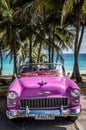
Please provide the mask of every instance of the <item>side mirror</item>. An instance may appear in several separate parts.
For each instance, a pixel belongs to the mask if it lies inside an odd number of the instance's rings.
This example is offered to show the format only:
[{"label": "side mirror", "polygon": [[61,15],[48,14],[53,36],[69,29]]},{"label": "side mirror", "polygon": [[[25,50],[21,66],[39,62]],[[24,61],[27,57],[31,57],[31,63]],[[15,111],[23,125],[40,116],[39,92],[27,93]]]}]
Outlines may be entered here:
[{"label": "side mirror", "polygon": [[67,76],[68,76],[72,73],[69,72],[67,72]]}]

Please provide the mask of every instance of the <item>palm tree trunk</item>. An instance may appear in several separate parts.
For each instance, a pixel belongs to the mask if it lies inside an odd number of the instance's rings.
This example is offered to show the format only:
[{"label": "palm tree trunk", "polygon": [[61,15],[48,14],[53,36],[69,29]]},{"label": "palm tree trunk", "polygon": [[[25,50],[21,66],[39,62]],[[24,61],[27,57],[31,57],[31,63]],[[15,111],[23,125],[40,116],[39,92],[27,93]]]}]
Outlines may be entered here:
[{"label": "palm tree trunk", "polygon": [[51,45],[50,44],[51,40],[50,31],[48,33],[48,39],[49,37],[48,41],[49,39],[48,51],[49,63],[51,63]]},{"label": "palm tree trunk", "polygon": [[51,47],[49,43],[48,53],[49,52],[48,56],[49,58],[49,64],[51,61],[51,55],[50,50],[51,52]]},{"label": "palm tree trunk", "polygon": [[30,34],[29,39],[30,43],[29,50],[29,62],[32,63],[32,34]]},{"label": "palm tree trunk", "polygon": [[[54,61],[54,46],[52,46],[52,64]],[[55,31],[55,25],[53,25],[53,42],[52,42],[54,45],[54,41]]]},{"label": "palm tree trunk", "polygon": [[82,31],[81,35],[80,40],[78,40],[79,38],[80,25],[79,20],[77,20],[76,33],[75,45],[74,50],[74,65],[73,72],[71,78],[75,79],[73,78],[75,78],[77,82],[82,82],[82,78],[79,71],[78,60],[78,56],[80,48],[80,47],[82,40],[81,41],[83,33],[83,28]]},{"label": "palm tree trunk", "polygon": [[16,48],[16,44],[14,42],[14,48],[13,52],[14,62],[14,74],[17,74],[17,61]]},{"label": "palm tree trunk", "polygon": [[15,79],[17,72],[17,61],[16,48],[16,44],[17,43],[13,42],[13,48],[14,46],[13,52],[13,56],[14,64],[14,68],[13,72],[12,81]]},{"label": "palm tree trunk", "polygon": [[2,75],[3,65],[3,61],[2,50],[1,45],[0,47],[0,51],[1,63],[0,74],[1,75]]},{"label": "palm tree trunk", "polygon": [[40,61],[40,56],[42,47],[42,43],[40,43],[38,51],[38,54],[37,63],[41,62]]},{"label": "palm tree trunk", "polygon": [[57,63],[59,58],[59,54],[57,52],[56,59],[56,63]]},{"label": "palm tree trunk", "polygon": [[84,33],[84,27],[85,29],[84,23],[81,28],[81,33],[79,42],[77,52],[79,54],[80,49],[83,37]]},{"label": "palm tree trunk", "polygon": [[82,78],[79,71],[78,60],[78,55],[75,55],[75,59],[73,71],[72,76],[71,78],[75,78],[77,82],[82,82]]}]

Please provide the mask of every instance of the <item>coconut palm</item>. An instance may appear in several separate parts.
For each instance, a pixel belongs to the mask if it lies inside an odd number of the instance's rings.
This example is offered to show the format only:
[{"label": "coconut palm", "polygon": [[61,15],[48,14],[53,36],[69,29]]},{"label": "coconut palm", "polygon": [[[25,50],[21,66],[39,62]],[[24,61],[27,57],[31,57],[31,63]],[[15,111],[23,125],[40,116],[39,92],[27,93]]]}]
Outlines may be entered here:
[{"label": "coconut palm", "polygon": [[[84,31],[85,23],[83,15],[84,12],[82,12],[83,7],[85,9],[86,9],[85,5],[84,7],[82,1],[80,4],[76,6],[77,8],[76,12],[75,10],[76,14],[76,21],[75,25],[76,29],[76,36],[74,50],[74,57],[75,61],[74,62],[74,66],[72,76],[72,78],[76,78],[77,83],[78,82],[82,82],[82,78],[79,71],[78,61],[78,57],[80,49],[82,42]],[[85,0],[84,3],[86,3]]]},{"label": "coconut palm", "polygon": [[[37,3],[35,3],[35,6],[35,10],[33,14],[34,14],[37,16],[35,17],[38,21],[38,19],[42,21],[41,24],[42,22],[40,29],[43,25],[42,31],[44,28],[45,32],[44,30],[45,34],[43,35],[46,35],[48,37],[49,45],[49,62],[53,62],[54,50],[55,46],[56,48],[54,41],[55,43],[55,37],[54,39],[55,35],[55,26],[61,23],[58,21],[60,21],[59,18],[61,15],[57,18],[58,14],[59,13],[55,13],[58,12],[59,9],[55,6],[56,2],[55,4],[55,1],[51,1],[51,0],[49,1],[45,1],[44,0],[42,5],[41,3],[42,1],[37,1]],[[39,55],[38,60],[40,56],[40,50],[42,49],[40,49],[42,45],[41,46],[42,42],[41,42],[39,46],[39,51],[38,55],[39,53],[38,57]],[[48,5],[48,7],[46,10],[46,6],[44,5]],[[52,58],[51,55],[51,49],[52,51]],[[54,4],[49,4],[52,2]],[[38,8],[36,8],[36,7],[40,7]],[[52,5],[52,9],[51,7]],[[56,9],[54,8],[56,7]],[[49,11],[48,9],[49,7]]]},{"label": "coconut palm", "polygon": [[[54,22],[53,23],[52,22],[52,18],[53,18],[54,21],[55,21],[54,19],[57,17],[58,14],[57,12],[57,15],[55,15],[55,11],[56,12],[60,11],[58,10],[61,9],[62,4],[62,0],[59,4],[59,8],[56,7],[58,7],[58,3],[55,2],[57,1],[54,1],[50,0],[46,2],[47,1],[43,1],[39,0],[35,2],[34,1],[32,6],[27,6],[30,4],[28,3],[27,2],[25,6],[23,6],[23,9],[25,16],[28,16],[28,9],[30,13],[33,12],[31,19],[32,24],[36,26],[35,27],[38,25],[38,21],[42,20],[41,21],[41,24],[39,26],[40,30],[45,30],[43,35],[44,35],[43,37],[44,37],[43,39],[41,37],[41,42],[39,46],[38,61],[39,61],[40,54],[41,50],[40,48],[42,48],[42,44],[43,40],[44,39],[45,39],[45,34],[46,35],[48,35],[49,39],[48,43],[49,45],[49,62],[51,62],[51,59],[50,54],[51,48],[53,48],[52,51],[52,63],[53,61],[54,49],[56,46],[54,42],[54,28],[53,30],[53,35],[51,36],[52,33],[49,28],[51,28],[48,26],[52,26],[54,27],[53,24],[54,26]],[[30,62],[32,62],[32,42],[33,32],[34,34],[36,33],[37,34],[36,30],[35,33],[34,33],[34,26],[31,26],[29,22],[29,24],[26,28],[25,26],[25,32],[23,28],[23,33],[27,35],[23,36],[26,37],[26,36],[29,37],[30,44],[28,45],[30,46],[29,51]],[[22,11],[20,10],[18,10],[17,14],[20,14],[18,13]],[[55,18],[52,17],[53,16],[53,13],[55,17]],[[46,4],[47,6],[49,8],[46,8]],[[40,6],[42,7],[40,11]],[[28,20],[27,18],[26,22],[26,24]],[[59,21],[58,19],[56,22],[58,23],[57,21]],[[50,18],[51,15],[51,19]]]},{"label": "coconut palm", "polygon": [[[6,22],[6,18],[9,20],[12,20],[11,17],[12,19],[11,15],[11,11],[8,6],[5,0],[1,0],[0,3],[0,53],[1,63],[0,74],[2,74],[3,64],[3,60],[2,51],[2,47],[3,39],[2,41],[3,37],[3,33],[6,31],[4,31],[4,27]],[[3,22],[3,17],[5,20]],[[3,16],[2,15],[3,13]],[[5,17],[5,16],[6,16],[7,17]]]},{"label": "coconut palm", "polygon": [[1,3],[2,7],[1,5],[1,12],[3,12],[1,16],[2,16],[2,23],[1,21],[0,26],[3,28],[4,32],[4,39],[3,39],[5,42],[6,46],[6,50],[8,50],[9,51],[8,56],[10,54],[12,60],[13,57],[14,61],[14,73],[17,73],[17,51],[19,47],[20,46],[16,44],[20,43],[20,39],[17,28],[16,29],[15,23],[13,17],[14,19],[13,15],[14,17],[14,11],[11,7],[12,1],[8,0],[10,1],[2,0]]},{"label": "coconut palm", "polygon": [[[39,45],[38,56],[38,60],[39,62],[41,50],[42,46],[44,46],[44,41],[48,44],[49,48],[49,62],[51,62],[51,58],[53,63],[53,58],[55,47],[58,55],[59,50],[62,48],[64,49],[64,47],[68,48],[68,46],[71,47],[71,43],[72,37],[71,33],[68,33],[68,31],[70,31],[63,27],[63,28],[58,27],[59,24],[60,26],[60,21],[62,6],[63,6],[63,10],[62,17],[61,21],[63,21],[65,15],[69,13],[69,12],[73,10],[73,5],[76,6],[76,4],[80,1],[78,0],[65,0],[65,3],[64,0],[59,1],[59,5],[58,2],[58,0],[47,0],[49,1],[43,0],[29,0],[31,1],[17,0],[14,1],[10,0],[1,0],[1,6],[2,4],[1,12],[5,11],[4,12],[3,15],[1,15],[3,18],[3,23],[1,24],[5,25],[5,37],[6,37],[9,44],[7,44],[7,48],[10,49],[9,53],[11,54],[11,58],[15,57],[14,58],[14,72],[16,72],[16,68],[17,68],[16,64],[17,60],[17,54],[20,53],[22,47],[20,43],[26,40],[26,39],[30,40],[28,41],[29,49],[27,46],[29,54],[29,55],[24,52],[22,53],[29,56],[29,62],[32,62],[33,60],[33,52],[34,48],[33,45],[36,40],[33,39],[40,39],[40,42],[38,42],[37,47],[37,49]],[[82,3],[83,7],[82,10],[83,12],[86,4],[86,2]],[[52,58],[50,52],[52,49]],[[48,36],[48,39],[46,39],[46,36]],[[58,42],[56,43],[55,41],[57,40]],[[63,2],[64,3],[64,7],[63,4]],[[68,38],[69,36],[70,40]],[[24,58],[26,57],[21,57]],[[67,6],[67,10],[66,8]],[[20,38],[21,36],[21,40]]]},{"label": "coconut palm", "polygon": [[[74,20],[71,21],[70,19],[69,22],[70,20],[72,25],[73,23],[73,25],[76,29],[76,34],[74,48],[74,66],[72,76],[72,78],[76,78],[77,83],[78,82],[82,82],[82,78],[79,71],[78,61],[78,57],[81,45],[84,32],[84,16],[86,13],[86,1],[84,0],[83,1],[81,0],[80,1],[76,0],[65,0],[63,8],[62,17],[62,21],[63,23],[63,19],[68,16],[69,18],[71,13],[72,17],[70,17]],[[80,33],[81,30],[81,35]]]}]

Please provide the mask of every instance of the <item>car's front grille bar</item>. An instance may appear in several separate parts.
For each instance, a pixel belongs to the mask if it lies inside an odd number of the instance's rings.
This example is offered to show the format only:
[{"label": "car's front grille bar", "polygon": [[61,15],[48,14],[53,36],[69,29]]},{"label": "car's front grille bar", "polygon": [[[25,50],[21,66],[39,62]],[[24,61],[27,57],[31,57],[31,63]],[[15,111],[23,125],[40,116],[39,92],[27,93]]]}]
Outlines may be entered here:
[{"label": "car's front grille bar", "polygon": [[57,98],[37,98],[23,99],[20,100],[20,106],[21,108],[25,108],[27,106],[32,109],[39,109],[39,108],[43,109],[47,108],[51,108],[54,107],[52,108],[61,107],[61,105],[66,106],[68,105],[68,98],[66,97],[59,97]]}]

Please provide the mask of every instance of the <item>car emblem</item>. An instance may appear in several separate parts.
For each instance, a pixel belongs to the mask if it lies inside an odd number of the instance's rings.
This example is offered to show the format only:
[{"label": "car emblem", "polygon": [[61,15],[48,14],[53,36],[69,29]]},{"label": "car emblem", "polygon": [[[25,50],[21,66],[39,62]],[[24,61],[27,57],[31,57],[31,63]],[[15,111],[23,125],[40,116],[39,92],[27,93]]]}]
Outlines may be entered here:
[{"label": "car emblem", "polygon": [[36,94],[40,95],[45,94],[50,94],[52,92],[48,91],[43,91],[45,92],[39,92]]}]

